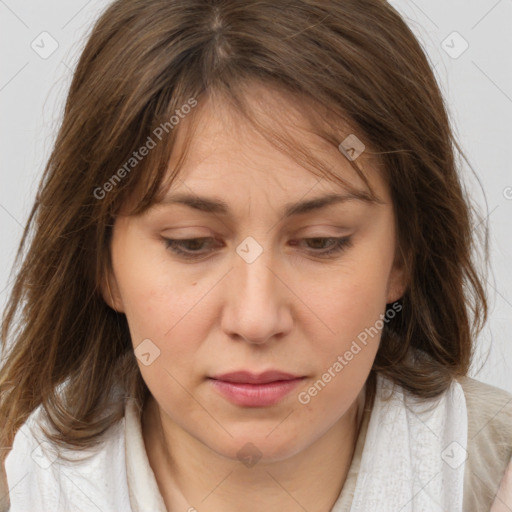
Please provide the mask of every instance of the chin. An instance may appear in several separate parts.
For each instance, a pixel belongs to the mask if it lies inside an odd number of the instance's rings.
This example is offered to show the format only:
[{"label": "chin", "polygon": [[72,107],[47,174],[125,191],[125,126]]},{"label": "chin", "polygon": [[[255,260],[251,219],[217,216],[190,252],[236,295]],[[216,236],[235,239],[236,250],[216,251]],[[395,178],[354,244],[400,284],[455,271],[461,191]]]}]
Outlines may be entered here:
[{"label": "chin", "polygon": [[273,430],[267,428],[261,429],[255,428],[251,429],[246,428],[245,431],[240,432],[227,439],[227,435],[223,438],[227,443],[220,443],[221,440],[217,437],[210,443],[207,442],[210,448],[222,456],[233,460],[237,460],[250,467],[258,463],[271,463],[285,460],[292,457],[304,449],[307,443],[298,439],[296,435],[292,433],[284,431],[278,436],[275,431],[269,434]]}]

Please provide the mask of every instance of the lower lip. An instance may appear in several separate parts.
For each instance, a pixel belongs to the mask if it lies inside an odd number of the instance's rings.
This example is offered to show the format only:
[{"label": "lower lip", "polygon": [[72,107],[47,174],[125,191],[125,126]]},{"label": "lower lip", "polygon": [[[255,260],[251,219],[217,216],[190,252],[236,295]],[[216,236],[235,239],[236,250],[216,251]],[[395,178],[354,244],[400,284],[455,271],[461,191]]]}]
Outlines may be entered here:
[{"label": "lower lip", "polygon": [[215,388],[226,398],[231,402],[237,405],[249,407],[261,407],[270,406],[276,404],[294,389],[304,378],[291,379],[293,380],[279,381],[261,384],[236,383],[212,379],[211,380]]}]

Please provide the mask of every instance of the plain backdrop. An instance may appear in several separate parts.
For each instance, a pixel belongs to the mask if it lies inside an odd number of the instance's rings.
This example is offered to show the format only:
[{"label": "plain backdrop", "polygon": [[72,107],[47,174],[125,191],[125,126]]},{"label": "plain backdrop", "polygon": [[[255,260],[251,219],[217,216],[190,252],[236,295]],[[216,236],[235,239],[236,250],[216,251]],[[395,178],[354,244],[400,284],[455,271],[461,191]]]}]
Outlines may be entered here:
[{"label": "plain backdrop", "polygon": [[[490,227],[491,269],[487,284],[490,302],[490,318],[478,341],[478,350],[470,375],[512,392],[512,275],[511,268],[512,242],[512,179],[510,149],[512,141],[512,71],[511,64],[512,42],[512,0],[396,0],[391,2],[401,13],[424,47],[434,68],[450,111],[453,127],[476,175],[465,165],[460,169],[471,193],[480,207]],[[1,109],[0,124],[0,216],[1,238],[0,265],[0,308],[5,307],[12,278],[11,267],[24,225],[35,196],[37,186],[56,134],[65,97],[78,56],[93,22],[109,2],[105,0],[0,0],[0,105]]]}]

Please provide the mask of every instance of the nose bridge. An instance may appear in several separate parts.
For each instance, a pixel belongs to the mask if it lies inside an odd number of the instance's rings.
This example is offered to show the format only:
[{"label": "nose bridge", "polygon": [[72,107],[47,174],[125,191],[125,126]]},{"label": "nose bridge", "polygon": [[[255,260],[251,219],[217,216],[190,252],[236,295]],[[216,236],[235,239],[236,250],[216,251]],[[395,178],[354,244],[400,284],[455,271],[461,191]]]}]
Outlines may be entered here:
[{"label": "nose bridge", "polygon": [[239,247],[237,252],[245,249],[249,246],[248,259],[241,255],[236,264],[234,279],[236,280],[235,287],[238,297],[244,302],[240,304],[244,313],[251,318],[251,307],[261,315],[265,314],[267,315],[277,308],[276,298],[277,293],[274,273],[271,271],[273,258],[270,250],[261,248],[259,251],[250,240],[243,247]]},{"label": "nose bridge", "polygon": [[237,286],[244,297],[245,301],[254,302],[257,306],[260,301],[271,302],[275,300],[275,274],[271,271],[272,265],[272,258],[269,250],[265,250],[253,261],[249,262],[241,258],[242,261],[237,262],[235,274],[237,281]]},{"label": "nose bridge", "polygon": [[265,248],[254,239],[247,238],[237,248],[229,285],[230,289],[229,298],[224,315],[224,329],[232,335],[237,335],[249,342],[256,343],[263,343],[277,334],[290,329],[290,314],[286,307],[283,291],[283,285],[276,276],[275,266],[271,250]]}]

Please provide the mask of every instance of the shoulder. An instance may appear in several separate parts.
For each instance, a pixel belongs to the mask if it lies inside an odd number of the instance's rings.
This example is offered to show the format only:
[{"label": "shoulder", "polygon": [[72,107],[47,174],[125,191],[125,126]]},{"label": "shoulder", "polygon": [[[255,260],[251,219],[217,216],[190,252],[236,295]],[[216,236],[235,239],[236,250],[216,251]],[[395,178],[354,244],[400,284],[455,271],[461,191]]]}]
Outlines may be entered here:
[{"label": "shoulder", "polygon": [[509,459],[512,452],[512,394],[504,390],[469,377],[463,377],[456,380],[460,383],[464,392],[468,414],[468,440],[478,447],[487,442],[500,445],[503,449],[508,450]]},{"label": "shoulder", "polygon": [[41,429],[41,425],[47,426],[42,408],[37,408],[16,434],[12,447],[5,461],[6,483],[8,487],[10,507],[5,509],[14,512],[29,510],[52,510],[56,511],[73,510],[109,510],[117,509],[131,510],[127,506],[126,476],[124,458],[125,449],[124,440],[124,419],[111,427],[101,438],[95,447],[87,449],[63,448],[50,441]]},{"label": "shoulder", "polygon": [[469,377],[462,377],[457,379],[463,390],[466,402],[468,421],[468,434],[467,455],[465,471],[464,499],[468,511],[479,510],[489,510],[496,494],[503,476],[512,456],[512,394],[504,390]]}]

